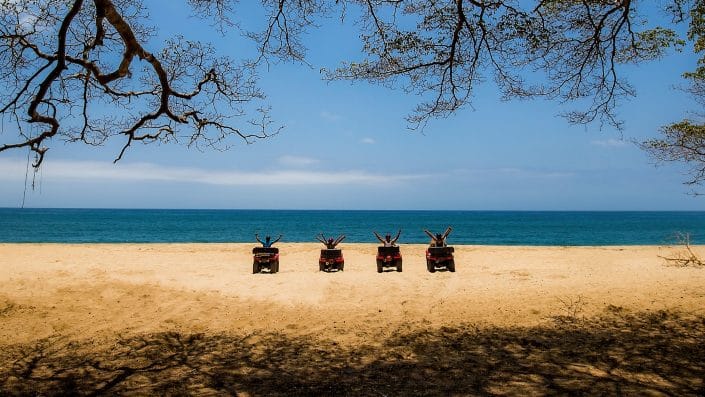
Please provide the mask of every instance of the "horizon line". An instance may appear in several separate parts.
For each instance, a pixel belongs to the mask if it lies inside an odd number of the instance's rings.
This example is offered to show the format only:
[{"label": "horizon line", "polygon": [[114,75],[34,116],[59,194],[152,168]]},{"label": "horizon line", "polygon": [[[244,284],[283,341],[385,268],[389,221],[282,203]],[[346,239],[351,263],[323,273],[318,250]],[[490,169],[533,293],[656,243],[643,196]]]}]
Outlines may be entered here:
[{"label": "horizon line", "polygon": [[374,212],[411,212],[415,211],[436,212],[680,212],[684,213],[691,212],[705,212],[705,210],[660,209],[633,210],[617,209],[426,209],[422,208],[410,209],[366,209],[362,208],[358,209],[300,208],[205,208],[167,207],[157,208],[159,207],[6,207],[0,206],[0,210],[4,210],[8,209],[15,210],[151,210],[174,211],[318,211],[323,212],[327,211]]}]

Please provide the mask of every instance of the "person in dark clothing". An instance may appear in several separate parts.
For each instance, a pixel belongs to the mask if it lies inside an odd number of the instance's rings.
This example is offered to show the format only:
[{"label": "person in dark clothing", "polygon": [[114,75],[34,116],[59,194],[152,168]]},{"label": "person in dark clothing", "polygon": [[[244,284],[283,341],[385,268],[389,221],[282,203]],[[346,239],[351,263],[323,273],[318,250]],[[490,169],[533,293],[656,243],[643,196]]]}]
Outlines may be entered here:
[{"label": "person in dark clothing", "polygon": [[391,239],[391,235],[390,234],[386,234],[384,240],[376,231],[372,231],[378,240],[382,243],[384,247],[391,247],[396,246],[396,242],[397,242],[399,238],[401,233],[401,228],[398,232],[398,233],[394,239]]},{"label": "person in dark clothing", "polygon": [[435,235],[424,228],[424,232],[431,238],[430,247],[443,247],[447,246],[446,241],[447,236],[450,234],[453,229],[449,226],[443,234],[436,233]]},{"label": "person in dark clothing", "polygon": [[325,245],[327,249],[335,249],[336,246],[346,238],[346,236],[345,235],[341,235],[336,239],[330,238],[326,239],[325,235],[322,233],[317,236],[316,235],[316,239]]},{"label": "person in dark clothing", "polygon": [[265,248],[269,248],[271,247],[282,238],[282,237],[281,233],[276,239],[272,241],[270,236],[269,235],[265,236],[265,241],[260,240],[259,235],[255,233],[255,237],[258,242]]}]

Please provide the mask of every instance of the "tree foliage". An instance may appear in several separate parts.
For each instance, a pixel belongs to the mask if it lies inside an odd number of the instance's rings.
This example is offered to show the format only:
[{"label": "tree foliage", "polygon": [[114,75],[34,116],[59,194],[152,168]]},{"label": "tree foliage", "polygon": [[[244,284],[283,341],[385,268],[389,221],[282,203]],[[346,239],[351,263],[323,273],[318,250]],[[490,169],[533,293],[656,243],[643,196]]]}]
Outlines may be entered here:
[{"label": "tree foliage", "polygon": [[[671,124],[661,128],[661,136],[643,142],[641,147],[647,150],[656,160],[664,162],[684,162],[688,168],[690,176],[686,183],[693,186],[702,184],[705,180],[705,115],[701,112],[694,112],[691,117]],[[705,50],[705,1],[697,0],[691,4],[688,37],[694,44],[694,52],[702,54]],[[695,102],[700,106],[705,106],[705,56],[701,56],[694,71],[684,73],[683,76],[689,84],[686,89],[692,96]]]},{"label": "tree foliage", "polygon": [[[50,140],[60,138],[67,141],[98,145],[115,136],[121,136],[124,142],[116,161],[133,142],[182,141],[189,145],[220,147],[232,135],[246,140],[267,137],[269,120],[265,109],[254,107],[261,117],[242,123],[241,119],[263,95],[255,85],[255,64],[245,61],[238,62],[218,55],[213,46],[181,37],[171,38],[159,52],[150,51],[145,44],[152,37],[153,29],[143,24],[147,17],[142,2],[138,0],[17,0],[2,2],[0,6],[0,64],[5,65],[0,72],[0,88],[3,94],[0,112],[11,117],[16,129],[16,141],[0,145],[0,151],[27,147],[36,154],[35,168],[43,161]],[[208,8],[222,14],[224,9],[213,1]],[[203,6],[202,2],[191,0],[195,7]],[[110,113],[100,110],[109,105]]]},{"label": "tree foliage", "polygon": [[565,114],[571,121],[581,123],[597,121],[620,125],[615,110],[619,98],[634,95],[634,91],[619,70],[620,65],[642,62],[660,57],[667,48],[684,44],[674,30],[656,26],[650,27],[642,23],[644,8],[654,8],[644,2],[595,0],[489,1],[460,0],[452,1],[399,1],[368,0],[359,2],[366,6],[362,38],[366,58],[359,62],[351,62],[328,74],[332,78],[393,82],[405,78],[404,85],[409,91],[430,96],[430,100],[419,105],[409,120],[421,124],[430,117],[448,115],[468,104],[477,85],[487,79],[493,79],[505,98],[543,97],[563,101],[582,101],[584,108]]},{"label": "tree foliage", "polygon": [[697,185],[705,181],[705,124],[695,122],[688,120],[684,120],[661,128],[662,133],[660,137],[649,140],[643,143],[642,147],[652,154],[653,157],[660,161],[669,162],[674,162],[678,161],[687,163],[690,168],[690,179],[685,183],[689,185]]},{"label": "tree foliage", "polygon": [[[260,50],[254,60],[236,60],[220,57],[212,46],[180,37],[172,38],[160,52],[150,52],[146,45],[151,33],[141,0],[11,0],[1,5],[0,61],[9,66],[0,72],[0,85],[4,92],[0,112],[13,117],[17,131],[16,142],[1,144],[0,151],[25,147],[37,153],[36,165],[41,163],[49,141],[58,137],[69,141],[99,144],[112,137],[121,136],[125,143],[117,158],[135,141],[184,141],[190,145],[218,146],[232,136],[248,139],[266,137],[271,131],[266,110],[257,120],[247,120],[263,96],[254,83],[258,63],[274,58],[305,62],[306,49],[302,35],[324,17],[335,14],[355,21],[359,27],[363,58],[343,61],[338,68],[324,71],[327,79],[364,80],[402,88],[423,98],[409,117],[412,126],[423,125],[429,118],[447,116],[471,104],[478,85],[491,79],[506,98],[544,98],[575,104],[575,110],[564,114],[573,123],[598,122],[621,126],[616,110],[620,99],[636,95],[621,67],[657,59],[670,49],[683,47],[687,40],[693,41],[696,53],[705,50],[705,0],[392,0],[260,0],[265,14],[262,30],[245,34],[256,42]],[[689,120],[664,128],[664,137],[643,144],[658,158],[702,163],[702,125]],[[225,31],[238,21],[236,0],[187,0],[198,13],[214,19]],[[704,99],[705,63],[702,59],[696,70],[687,74],[693,93]],[[660,26],[649,19],[658,13],[671,19],[667,26]],[[92,109],[106,103],[119,110],[106,115]],[[686,38],[678,34],[678,23],[690,26]],[[695,152],[685,155],[683,142],[695,144]]]}]

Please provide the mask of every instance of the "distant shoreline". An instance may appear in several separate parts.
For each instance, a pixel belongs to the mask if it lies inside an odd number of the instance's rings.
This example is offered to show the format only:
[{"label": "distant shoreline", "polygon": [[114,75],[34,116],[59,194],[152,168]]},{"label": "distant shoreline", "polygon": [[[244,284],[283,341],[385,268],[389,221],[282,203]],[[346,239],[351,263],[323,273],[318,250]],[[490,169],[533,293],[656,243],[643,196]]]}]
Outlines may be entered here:
[{"label": "distant shoreline", "polygon": [[291,212],[448,212],[471,213],[705,213],[705,210],[683,210],[677,209],[655,210],[632,210],[614,209],[606,210],[590,209],[568,210],[534,209],[307,209],[285,208],[268,209],[264,208],[161,208],[137,207],[133,208],[125,207],[117,207],[115,208],[105,207],[4,207],[0,206],[0,210],[16,210],[25,211],[36,210],[103,211],[184,211],[195,212],[202,211],[206,212],[211,211],[245,211],[256,212],[260,211]]},{"label": "distant shoreline", "polygon": [[[134,245],[157,246],[163,245],[186,246],[224,246],[231,245],[235,246],[260,247],[261,245],[256,242],[246,242],[236,241],[224,242],[220,241],[214,242],[139,242],[112,242],[88,243],[72,242],[68,243],[56,242],[12,242],[0,241],[0,246],[11,246],[15,245],[26,246],[30,245],[69,246],[109,246]],[[622,248],[629,249],[674,247],[682,244],[675,242],[671,244],[652,244],[588,245],[525,245],[516,244],[512,245],[490,244],[447,244],[452,247],[479,248],[501,248],[520,249],[525,248],[530,249],[553,248],[604,248],[617,249]],[[287,241],[275,245],[275,247],[290,246],[298,246],[319,245],[321,249],[325,248],[324,245],[314,241]],[[339,248],[343,249],[347,246],[354,247],[366,246],[377,247],[381,245],[377,243],[368,242],[366,243],[341,243]],[[398,247],[428,247],[428,244],[416,243],[400,243]],[[689,244],[694,247],[705,247],[705,244]]]}]

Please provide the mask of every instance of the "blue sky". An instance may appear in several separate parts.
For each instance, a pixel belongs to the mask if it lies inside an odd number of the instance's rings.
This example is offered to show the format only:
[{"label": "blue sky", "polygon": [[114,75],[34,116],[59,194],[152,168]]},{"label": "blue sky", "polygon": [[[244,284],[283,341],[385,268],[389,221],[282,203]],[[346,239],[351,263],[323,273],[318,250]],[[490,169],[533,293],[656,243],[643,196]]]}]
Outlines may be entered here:
[{"label": "blue sky", "polygon": [[[696,104],[674,87],[683,83],[679,73],[693,68],[695,57],[689,50],[654,63],[624,69],[639,95],[621,106],[618,113],[625,122],[624,132],[596,125],[572,126],[556,115],[566,108],[552,101],[502,101],[491,83],[478,88],[472,109],[467,108],[450,118],[431,121],[423,132],[408,130],[404,118],[420,100],[417,96],[364,83],[323,82],[319,69],[335,67],[339,60],[359,58],[356,27],[342,26],[333,18],[306,37],[310,65],[272,64],[260,70],[260,86],[267,95],[273,119],[284,128],[278,136],[249,145],[239,143],[226,152],[190,150],[176,145],[134,146],[119,164],[111,164],[122,143],[116,140],[99,149],[54,141],[41,171],[35,176],[36,188],[27,190],[26,207],[219,208],[551,210],[705,210],[705,199],[689,196],[683,167],[672,164],[655,167],[652,160],[632,143],[656,135],[658,127],[681,118]],[[159,39],[176,34],[212,41],[219,50],[234,57],[252,53],[252,44],[239,39],[234,31],[222,37],[200,20],[188,17],[189,11],[179,1],[148,1],[155,24],[159,26],[159,36],[150,46],[156,51]],[[25,190],[26,152],[0,153],[0,207],[19,207]]]}]

